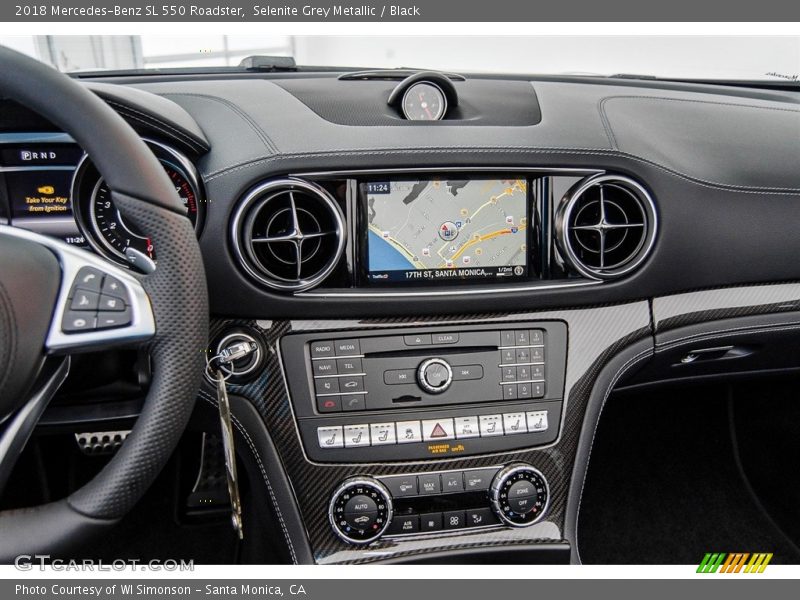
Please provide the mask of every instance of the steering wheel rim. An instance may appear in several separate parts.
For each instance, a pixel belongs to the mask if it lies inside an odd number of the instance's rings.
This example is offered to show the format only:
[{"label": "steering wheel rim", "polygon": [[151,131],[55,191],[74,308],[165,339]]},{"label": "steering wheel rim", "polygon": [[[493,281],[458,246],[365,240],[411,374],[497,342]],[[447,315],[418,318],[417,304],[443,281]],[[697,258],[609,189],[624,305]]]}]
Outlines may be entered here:
[{"label": "steering wheel rim", "polygon": [[75,81],[40,62],[4,47],[0,47],[0,94],[30,108],[72,136],[90,156],[109,185],[116,206],[123,215],[148,235],[159,248],[159,264],[153,273],[137,277],[150,300],[156,331],[148,343],[153,369],[152,381],[139,418],[121,449],[91,481],[63,500],[30,508],[0,512],[0,562],[9,562],[18,554],[62,554],[114,524],[134,506],[164,466],[178,442],[191,413],[204,370],[208,331],[208,301],[205,273],[196,236],[176,192],[157,159],[131,127],[103,101]]}]

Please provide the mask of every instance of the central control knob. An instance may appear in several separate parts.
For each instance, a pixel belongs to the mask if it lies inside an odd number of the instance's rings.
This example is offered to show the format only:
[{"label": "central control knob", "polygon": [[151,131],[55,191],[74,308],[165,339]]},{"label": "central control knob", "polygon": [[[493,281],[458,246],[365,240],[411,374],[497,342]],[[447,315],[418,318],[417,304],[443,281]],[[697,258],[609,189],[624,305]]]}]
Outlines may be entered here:
[{"label": "central control knob", "polygon": [[451,385],[453,376],[451,367],[446,361],[440,358],[432,358],[422,362],[418,369],[417,376],[419,384],[424,390],[430,393],[435,394],[443,392]]},{"label": "central control knob", "polygon": [[549,489],[546,479],[540,471],[525,463],[516,463],[501,470],[495,477],[492,483],[490,494],[493,507],[498,516],[507,524],[517,527],[522,527],[530,525],[541,519],[547,508],[549,500]]},{"label": "central control knob", "polygon": [[356,477],[344,481],[333,494],[329,506],[329,521],[336,535],[346,542],[356,544],[366,544],[380,537],[390,524],[392,516],[392,503],[391,494],[382,483],[370,477]]}]

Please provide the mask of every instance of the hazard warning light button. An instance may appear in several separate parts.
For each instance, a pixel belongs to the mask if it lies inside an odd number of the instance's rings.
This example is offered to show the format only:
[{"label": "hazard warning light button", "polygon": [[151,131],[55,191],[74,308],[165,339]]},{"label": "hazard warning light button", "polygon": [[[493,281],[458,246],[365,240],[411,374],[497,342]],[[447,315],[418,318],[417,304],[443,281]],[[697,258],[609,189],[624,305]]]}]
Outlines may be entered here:
[{"label": "hazard warning light button", "polygon": [[434,420],[423,420],[422,425],[423,441],[434,441],[451,440],[455,438],[455,432],[453,419],[436,419]]}]

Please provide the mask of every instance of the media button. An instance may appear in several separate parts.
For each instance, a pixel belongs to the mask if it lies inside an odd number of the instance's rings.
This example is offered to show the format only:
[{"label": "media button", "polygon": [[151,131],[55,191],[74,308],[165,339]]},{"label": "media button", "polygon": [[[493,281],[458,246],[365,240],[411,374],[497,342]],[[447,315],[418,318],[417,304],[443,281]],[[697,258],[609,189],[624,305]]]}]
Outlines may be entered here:
[{"label": "media button", "polygon": [[384,372],[384,383],[388,385],[395,385],[415,383],[416,379],[416,369],[400,369],[398,370],[389,370]]},{"label": "media button", "polygon": [[423,441],[441,441],[454,439],[454,426],[453,419],[447,418],[442,419],[428,420],[422,421]]},{"label": "media button", "polygon": [[422,442],[421,426],[420,421],[405,421],[405,422],[396,422],[397,438],[397,442],[400,444],[409,443]]},{"label": "media button", "polygon": [[432,335],[432,344],[451,344],[459,342],[459,334],[454,332],[455,333],[440,333]]},{"label": "media button", "polygon": [[503,430],[502,415],[497,414],[495,415],[483,415],[479,417],[480,427],[480,433],[481,437],[486,437],[503,436]]},{"label": "media button", "polygon": [[407,335],[403,337],[405,345],[409,346],[413,346],[430,345],[432,341],[432,336],[429,334],[421,334],[417,335]]},{"label": "media button", "polygon": [[483,367],[480,365],[465,365],[463,366],[452,366],[453,378],[454,381],[465,380],[475,380],[483,378]]},{"label": "media button", "polygon": [[334,348],[336,356],[345,356],[360,355],[360,345],[358,339],[344,339],[342,340],[336,340],[334,344]]},{"label": "media button", "polygon": [[467,417],[455,417],[455,434],[457,439],[463,439],[479,437],[480,435],[478,420],[478,416],[471,416]]}]

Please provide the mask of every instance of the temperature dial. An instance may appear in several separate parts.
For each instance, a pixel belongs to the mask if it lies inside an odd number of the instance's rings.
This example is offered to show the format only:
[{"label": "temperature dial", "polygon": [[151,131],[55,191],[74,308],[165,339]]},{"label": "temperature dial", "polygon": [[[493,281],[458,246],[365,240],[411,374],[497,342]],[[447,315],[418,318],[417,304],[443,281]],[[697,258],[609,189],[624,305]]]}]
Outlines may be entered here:
[{"label": "temperature dial", "polygon": [[432,358],[421,363],[418,369],[418,381],[421,387],[426,391],[433,394],[437,394],[443,392],[451,385],[453,376],[451,367],[446,361],[440,358]]},{"label": "temperature dial", "polygon": [[501,470],[495,477],[492,483],[490,494],[493,507],[498,516],[507,524],[517,527],[529,526],[541,519],[547,508],[549,501],[549,488],[546,480],[542,473],[529,465],[522,463],[516,463]]},{"label": "temperature dial", "polygon": [[331,499],[329,507],[329,519],[335,534],[346,542],[353,544],[366,544],[379,538],[389,526],[392,516],[392,506],[391,495],[384,485],[370,477],[359,477],[346,480],[337,488]]}]

